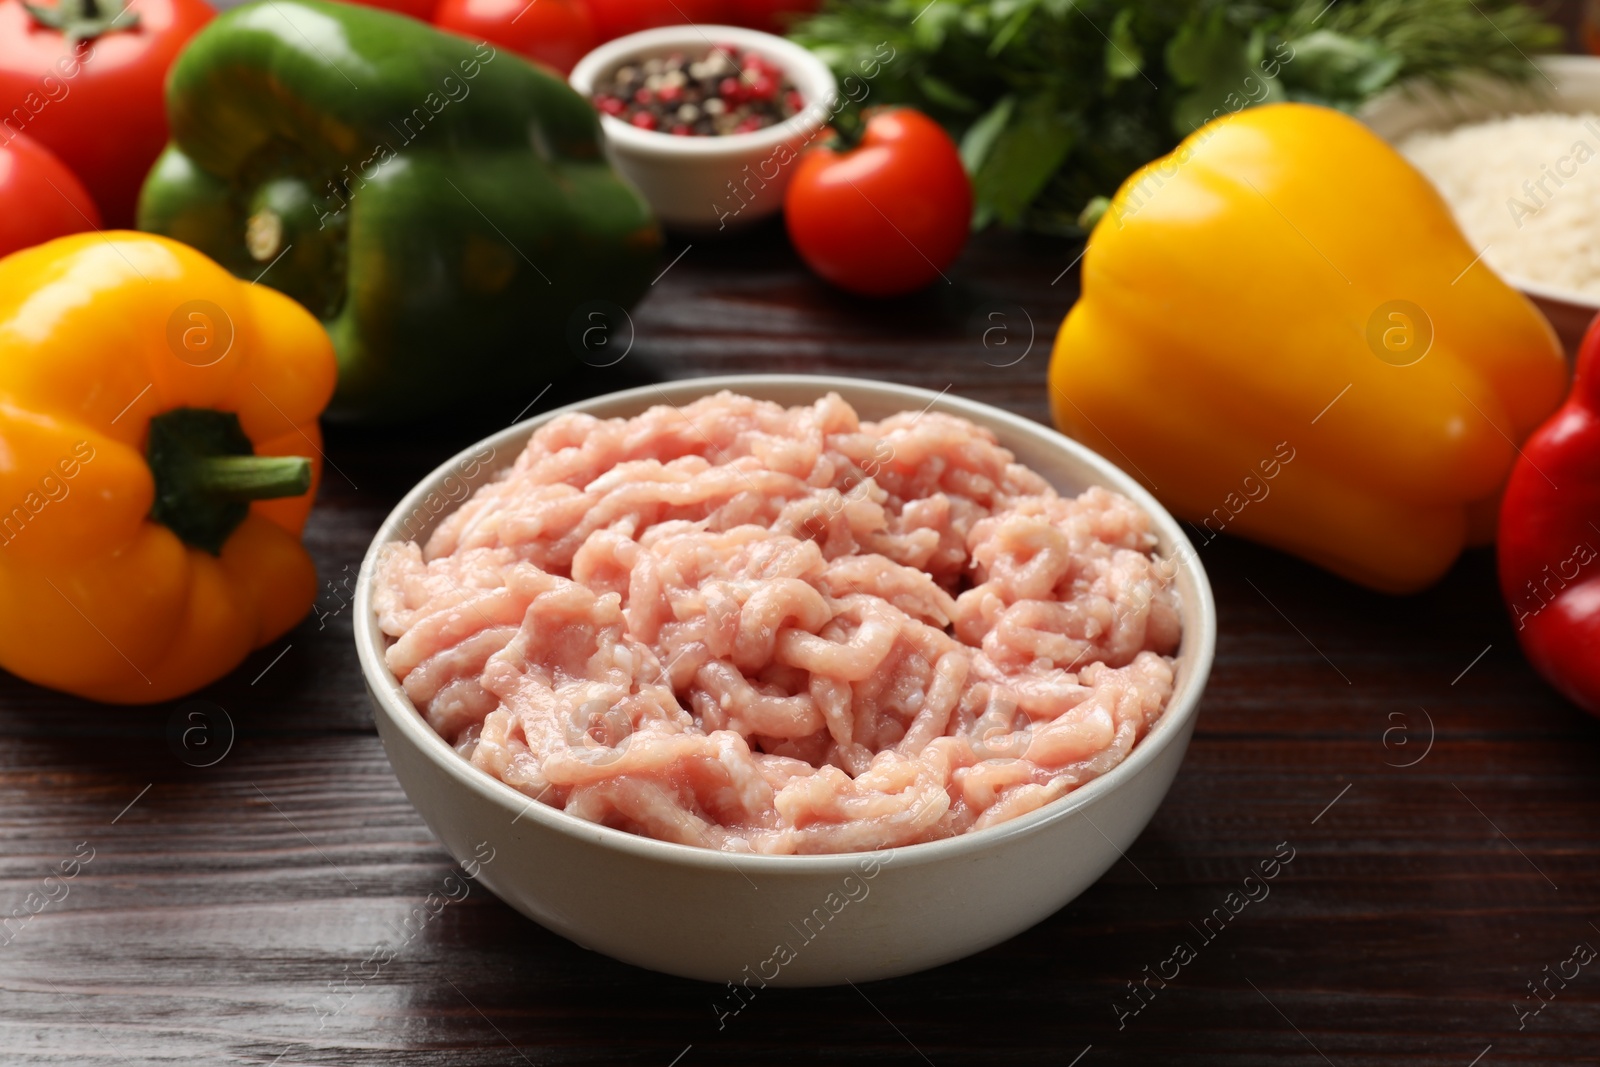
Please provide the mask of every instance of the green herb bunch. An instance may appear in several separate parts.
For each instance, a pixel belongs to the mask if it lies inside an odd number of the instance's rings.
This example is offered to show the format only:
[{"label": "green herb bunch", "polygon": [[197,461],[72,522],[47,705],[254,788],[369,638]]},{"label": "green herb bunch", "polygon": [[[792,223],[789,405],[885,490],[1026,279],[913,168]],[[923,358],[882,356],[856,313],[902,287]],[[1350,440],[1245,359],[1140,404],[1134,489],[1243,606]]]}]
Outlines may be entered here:
[{"label": "green herb bunch", "polygon": [[[1534,72],[1528,56],[1560,46],[1562,33],[1525,5],[1496,0],[1086,0],[828,0],[820,13],[798,24],[792,34],[843,75],[875,70],[868,92],[853,92],[866,106],[903,102],[929,112],[957,136],[977,194],[976,227],[993,222],[1051,232],[1076,233],[1084,207],[1111,193],[1139,166],[1171,150],[1184,136],[1213,117],[1263,103],[1295,99],[1351,110],[1396,82],[1417,78],[1445,85],[1470,72],[1524,81]],[[888,63],[871,62],[884,41],[896,50]],[[847,133],[858,117],[848,112],[840,117]]]}]

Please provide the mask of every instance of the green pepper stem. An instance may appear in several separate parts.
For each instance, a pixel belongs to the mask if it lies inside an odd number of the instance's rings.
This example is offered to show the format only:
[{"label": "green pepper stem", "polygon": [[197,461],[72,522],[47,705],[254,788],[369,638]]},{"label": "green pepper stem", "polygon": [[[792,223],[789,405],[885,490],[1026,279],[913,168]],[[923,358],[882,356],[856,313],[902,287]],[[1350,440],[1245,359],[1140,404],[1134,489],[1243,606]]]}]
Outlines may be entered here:
[{"label": "green pepper stem", "polygon": [[298,496],[304,494],[311,486],[311,462],[303,456],[249,456],[209,456],[192,460],[187,473],[190,485],[196,490],[230,500],[256,500]]}]

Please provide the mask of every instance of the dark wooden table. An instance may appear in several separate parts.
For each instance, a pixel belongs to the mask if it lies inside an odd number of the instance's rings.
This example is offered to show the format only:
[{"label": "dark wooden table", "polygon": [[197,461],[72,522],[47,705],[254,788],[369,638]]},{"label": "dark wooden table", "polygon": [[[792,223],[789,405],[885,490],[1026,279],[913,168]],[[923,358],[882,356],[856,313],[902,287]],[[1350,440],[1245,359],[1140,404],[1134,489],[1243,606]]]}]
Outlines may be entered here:
[{"label": "dark wooden table", "polygon": [[[331,468],[307,536],[326,584],[314,617],[189,704],[109,710],[0,677],[0,919],[25,903],[62,861],[92,855],[0,949],[0,1064],[474,1065],[787,1063],[1260,1064],[1593,1064],[1600,1056],[1600,961],[1585,966],[1546,1003],[1528,992],[1585,943],[1600,947],[1600,725],[1554,696],[1523,662],[1495,589],[1490,555],[1471,554],[1435,589],[1407,600],[1376,596],[1281,555],[1224,537],[1202,549],[1221,611],[1219,653],[1192,747],[1170,796],[1128,857],[1078,900],[1012,942],[930,973],[853,988],[767,992],[719,1031],[715,987],[645,972],[584,951],[522,918],[480,888],[448,907],[375,978],[359,966],[454,869],[398,787],[374,732],[352,646],[348,589],[374,528],[400,495],[443,456],[520,414],[637,382],[737,371],[816,371],[911,382],[1046,418],[1043,380],[1053,332],[1075,295],[1074,245],[992,235],[975,243],[945,286],[897,303],[861,303],[826,291],[798,266],[776,230],[687,248],[635,312],[636,345],[619,365],[555,384],[544,396],[500,396],[477,420],[412,432],[330,431]],[[1285,841],[1295,856],[1260,899],[1207,941],[1195,928]],[[1129,984],[1161,966],[1181,941],[1197,956],[1137,1010]]]}]

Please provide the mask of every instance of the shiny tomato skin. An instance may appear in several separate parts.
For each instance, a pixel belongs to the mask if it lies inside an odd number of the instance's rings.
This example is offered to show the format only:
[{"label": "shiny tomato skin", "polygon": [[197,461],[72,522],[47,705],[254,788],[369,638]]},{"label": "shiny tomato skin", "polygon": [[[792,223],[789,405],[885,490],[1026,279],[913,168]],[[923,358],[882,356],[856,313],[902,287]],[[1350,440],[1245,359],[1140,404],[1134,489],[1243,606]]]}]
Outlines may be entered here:
[{"label": "shiny tomato skin", "polygon": [[954,142],[936,122],[911,108],[892,108],[870,115],[859,147],[843,153],[824,147],[808,151],[800,160],[785,199],[786,226],[795,249],[812,270],[835,286],[865,296],[893,296],[915,291],[938,279],[960,254],[969,233],[973,201],[971,185]]},{"label": "shiny tomato skin", "polygon": [[587,0],[601,42],[645,29],[687,23],[716,24],[724,20],[724,0]]},{"label": "shiny tomato skin", "polygon": [[101,222],[97,207],[77,176],[48,150],[24,134],[17,134],[7,139],[0,133],[0,257],[65,235],[99,228]]},{"label": "shiny tomato skin", "polygon": [[433,19],[438,27],[477,40],[484,40],[546,65],[565,76],[579,59],[599,43],[592,16],[584,0],[538,0],[530,5],[527,0],[441,0]]},{"label": "shiny tomato skin", "polygon": [[139,16],[132,28],[112,30],[79,45],[74,55],[60,31],[39,24],[18,0],[0,0],[0,104],[7,108],[0,116],[0,136],[22,131],[47,148],[83,181],[109,227],[132,227],[139,189],[168,138],[164,101],[166,71],[185,42],[215,14],[203,0],[130,0],[127,9]]}]

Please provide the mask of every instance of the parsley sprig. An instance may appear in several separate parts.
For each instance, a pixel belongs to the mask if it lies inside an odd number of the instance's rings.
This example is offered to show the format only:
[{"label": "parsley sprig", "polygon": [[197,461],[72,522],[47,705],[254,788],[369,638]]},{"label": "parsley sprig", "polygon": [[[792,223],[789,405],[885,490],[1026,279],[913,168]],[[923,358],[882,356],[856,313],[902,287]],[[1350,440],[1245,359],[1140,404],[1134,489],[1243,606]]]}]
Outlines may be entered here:
[{"label": "parsley sprig", "polygon": [[[1171,150],[1183,136],[1215,115],[1277,100],[1309,101],[1351,110],[1391,85],[1414,78],[1447,85],[1476,72],[1524,82],[1533,72],[1528,56],[1560,47],[1562,33],[1525,5],[1497,0],[1103,0],[828,0],[821,12],[799,24],[793,34],[842,74],[858,72],[885,41],[895,49],[895,59],[877,70],[863,104],[906,103],[933,114],[957,135],[975,186],[978,227],[994,221],[1043,231],[1077,233],[1084,208],[1112,191],[1138,166]],[[847,133],[856,115],[840,116]]]}]

